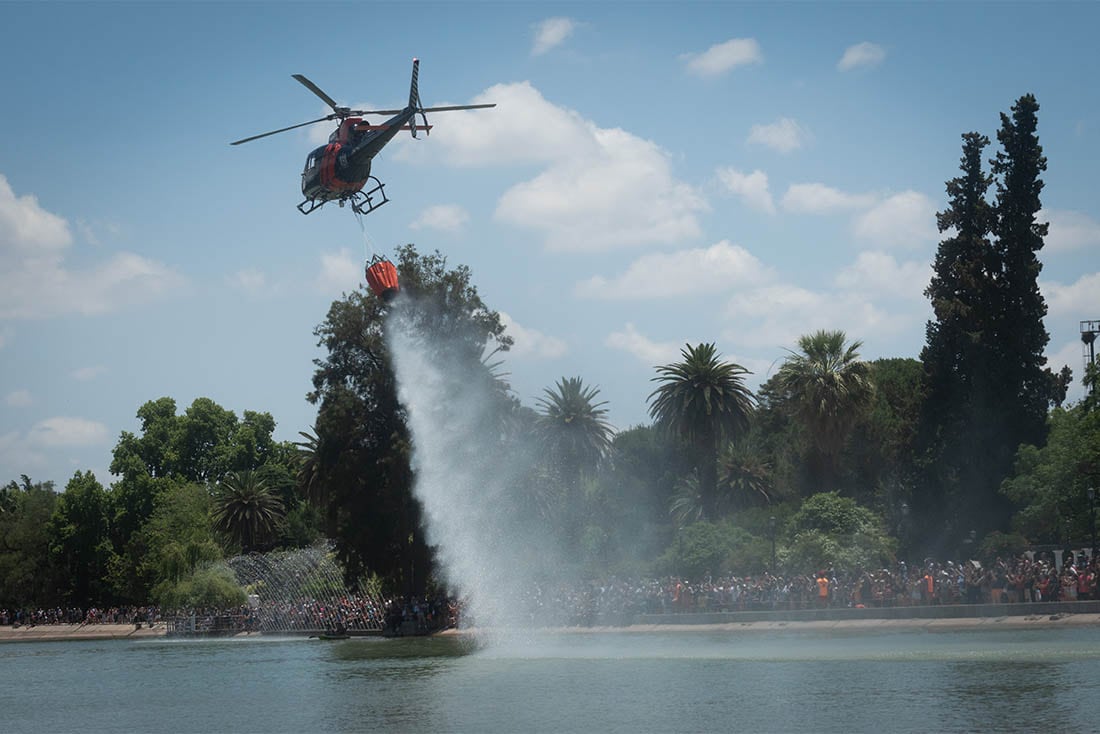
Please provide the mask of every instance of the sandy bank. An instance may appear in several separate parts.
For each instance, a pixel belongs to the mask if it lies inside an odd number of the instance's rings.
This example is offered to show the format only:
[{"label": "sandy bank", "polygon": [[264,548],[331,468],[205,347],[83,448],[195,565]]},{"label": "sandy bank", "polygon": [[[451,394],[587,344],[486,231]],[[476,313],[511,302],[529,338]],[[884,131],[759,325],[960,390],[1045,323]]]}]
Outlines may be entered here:
[{"label": "sandy bank", "polygon": [[166,635],[167,629],[164,623],[157,624],[151,629],[143,625],[139,631],[133,623],[127,624],[67,624],[11,627],[7,626],[0,626],[0,642],[75,640],[128,639],[160,638]]}]

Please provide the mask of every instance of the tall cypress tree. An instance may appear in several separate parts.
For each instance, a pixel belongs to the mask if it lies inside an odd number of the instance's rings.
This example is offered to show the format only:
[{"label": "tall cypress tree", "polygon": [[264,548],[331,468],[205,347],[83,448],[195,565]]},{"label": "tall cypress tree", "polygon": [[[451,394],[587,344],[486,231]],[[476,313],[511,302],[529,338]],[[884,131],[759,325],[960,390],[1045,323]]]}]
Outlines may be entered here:
[{"label": "tall cypress tree", "polygon": [[[989,469],[988,417],[994,390],[986,383],[996,357],[990,345],[994,342],[1001,259],[990,238],[997,217],[986,196],[993,179],[983,171],[982,151],[990,144],[988,137],[972,131],[963,135],[962,174],[946,183],[950,207],[936,215],[939,232],[949,234],[940,243],[934,263],[934,274],[925,292],[933,306],[935,317],[926,327],[926,345],[920,354],[924,370],[924,391],[918,440],[924,465],[922,486],[912,499],[917,522],[927,535],[925,550],[938,553],[951,548],[962,535],[977,527],[966,505]],[[987,486],[978,494],[989,495]]]},{"label": "tall cypress tree", "polygon": [[1044,185],[1039,176],[1048,166],[1036,133],[1039,106],[1034,96],[1027,94],[1019,98],[1008,115],[1001,113],[1001,128],[997,136],[1003,149],[991,162],[997,181],[997,221],[995,227],[997,249],[1003,262],[998,349],[998,380],[1003,394],[1012,399],[1002,401],[1002,425],[1005,443],[1009,445],[1013,454],[1020,443],[1042,445],[1046,436],[1048,407],[1056,401],[1055,386],[1057,381],[1045,365],[1044,349],[1050,339],[1043,322],[1047,308],[1037,282],[1042,266],[1037,254],[1043,247],[1049,224],[1036,221],[1041,208],[1040,195]]},{"label": "tall cypress tree", "polygon": [[[928,325],[926,346],[922,353],[925,375],[925,396],[920,439],[925,465],[922,493],[913,502],[930,535],[928,549],[953,552],[972,530],[979,537],[992,530],[1007,528],[1011,507],[999,490],[1001,482],[1011,471],[1016,450],[1022,443],[1041,445],[1045,439],[1047,409],[1063,397],[1067,375],[1054,375],[1045,366],[1043,351],[1049,339],[1043,321],[1047,309],[1037,282],[1041,266],[1038,257],[1048,225],[1037,222],[1046,161],[1036,135],[1038,104],[1030,93],[1018,99],[1009,116],[1003,113],[997,138],[1003,148],[991,161],[993,178],[982,172],[981,152],[990,141],[977,133],[964,134],[962,176],[947,183],[951,207],[938,215],[939,231],[953,234],[941,242],[935,264],[935,274],[926,292],[934,307],[936,320]],[[996,181],[996,199],[992,207],[985,197],[991,182]]]}]

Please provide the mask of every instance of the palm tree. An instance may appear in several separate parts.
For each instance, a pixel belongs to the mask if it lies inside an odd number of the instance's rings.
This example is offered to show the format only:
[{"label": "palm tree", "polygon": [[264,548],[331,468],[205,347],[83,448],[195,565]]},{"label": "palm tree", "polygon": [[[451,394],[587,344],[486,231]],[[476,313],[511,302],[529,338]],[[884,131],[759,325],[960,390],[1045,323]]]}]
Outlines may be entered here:
[{"label": "palm tree", "polygon": [[215,528],[237,542],[246,553],[263,545],[272,539],[285,514],[283,504],[272,490],[251,470],[228,473],[215,488],[213,517]]},{"label": "palm tree", "polygon": [[733,439],[747,430],[756,401],[744,382],[744,375],[751,374],[742,366],[729,362],[722,362],[714,343],[693,346],[687,345],[681,350],[682,362],[656,367],[658,375],[652,379],[662,384],[649,395],[651,417],[662,430],[681,438],[694,447],[702,508],[707,518],[713,520],[718,517],[717,472],[718,449],[723,441]]},{"label": "palm tree", "polygon": [[852,428],[864,410],[871,404],[874,394],[869,365],[859,359],[860,340],[847,345],[844,331],[822,331],[799,338],[799,352],[792,352],[776,374],[782,398],[790,410],[809,432],[813,454],[811,469],[820,484],[814,491],[827,491],[835,488],[838,457]]},{"label": "palm tree", "polygon": [[597,401],[599,389],[584,386],[581,377],[563,378],[551,389],[545,389],[543,397],[538,400],[540,411],[536,421],[536,431],[543,444],[551,468],[562,480],[565,491],[565,511],[567,539],[575,540],[579,536],[581,512],[581,482],[584,476],[592,476],[611,450],[613,429],[607,420],[607,401]]}]

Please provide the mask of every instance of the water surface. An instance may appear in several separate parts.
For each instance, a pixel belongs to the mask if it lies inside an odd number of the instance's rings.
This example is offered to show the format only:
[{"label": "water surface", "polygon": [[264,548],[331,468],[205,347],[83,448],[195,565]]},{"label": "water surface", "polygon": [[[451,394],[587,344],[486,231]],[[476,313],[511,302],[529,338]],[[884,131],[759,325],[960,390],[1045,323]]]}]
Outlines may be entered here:
[{"label": "water surface", "polygon": [[1100,692],[1100,629],[1085,629],[862,633],[595,633],[528,635],[478,645],[459,637],[325,641],[300,639],[172,640],[12,643],[0,647],[0,730],[7,732],[294,732],[634,732],[1065,731],[1097,731],[1094,702]]}]

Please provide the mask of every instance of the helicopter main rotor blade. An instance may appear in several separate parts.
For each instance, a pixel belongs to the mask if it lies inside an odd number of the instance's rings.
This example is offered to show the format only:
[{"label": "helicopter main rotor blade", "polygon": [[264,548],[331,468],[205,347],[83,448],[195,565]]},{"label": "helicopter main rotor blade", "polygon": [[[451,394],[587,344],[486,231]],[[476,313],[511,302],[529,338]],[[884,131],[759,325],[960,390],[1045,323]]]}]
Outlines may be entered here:
[{"label": "helicopter main rotor blade", "polygon": [[292,74],[293,77],[327,104],[335,111],[339,110],[337,103],[328,95],[310,80],[302,74]]},{"label": "helicopter main rotor blade", "polygon": [[280,133],[320,122],[334,119],[336,115],[330,115],[314,120],[294,125],[280,129],[256,135],[232,142],[231,145],[237,145]]},{"label": "helicopter main rotor blade", "polygon": [[[475,109],[491,108],[496,106],[495,102],[490,104],[464,105],[421,108],[416,111],[420,112],[436,112]],[[352,115],[395,115],[405,111],[405,109],[390,109],[388,110],[354,110],[348,111]]]}]

